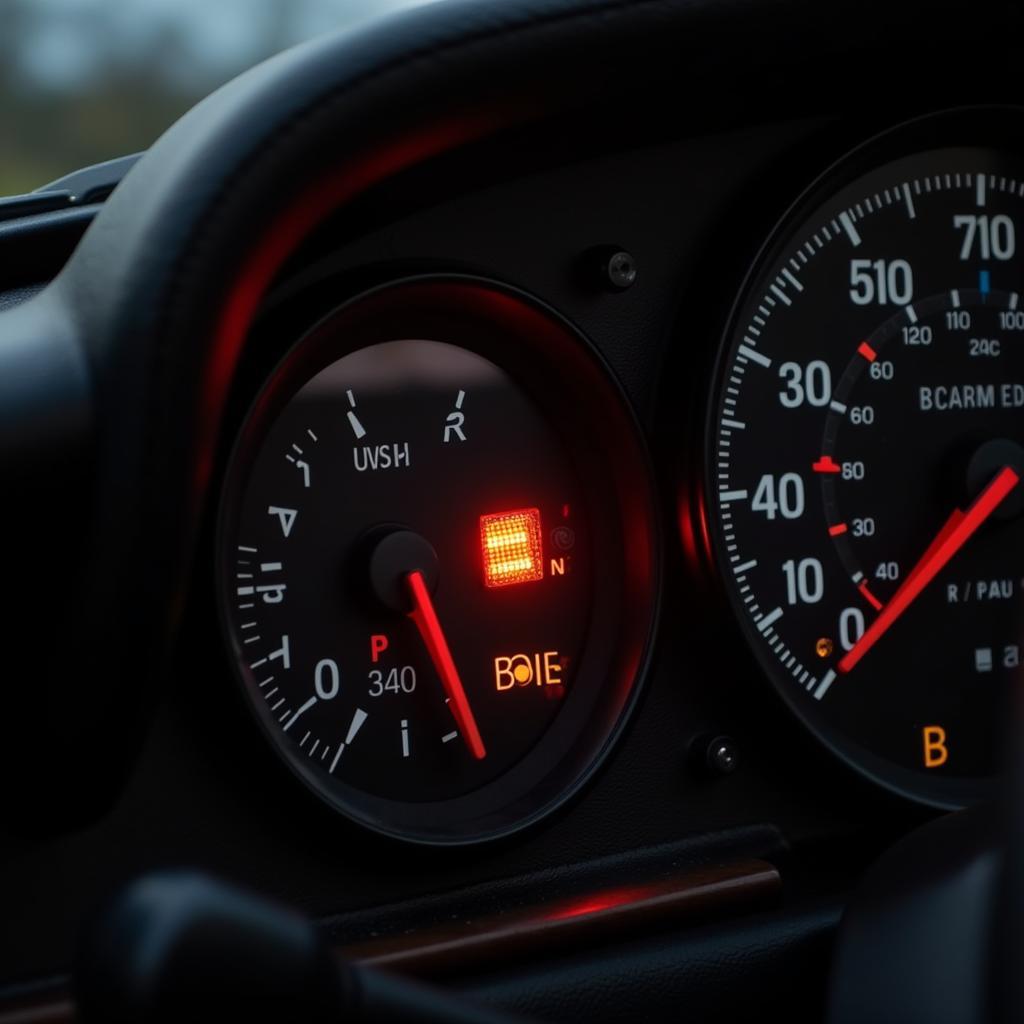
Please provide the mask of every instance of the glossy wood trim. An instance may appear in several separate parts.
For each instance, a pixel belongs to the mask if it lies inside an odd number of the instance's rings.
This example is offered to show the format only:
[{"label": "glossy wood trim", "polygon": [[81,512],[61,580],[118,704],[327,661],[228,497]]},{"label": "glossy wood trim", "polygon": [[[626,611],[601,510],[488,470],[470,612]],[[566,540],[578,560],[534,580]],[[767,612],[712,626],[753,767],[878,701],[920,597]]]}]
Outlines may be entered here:
[{"label": "glossy wood trim", "polygon": [[22,998],[12,1002],[6,1006],[0,1005],[0,1024],[73,1024],[76,1018],[74,1002],[70,997],[59,995],[49,995],[28,999]]},{"label": "glossy wood trim", "polygon": [[429,977],[534,958],[541,952],[574,951],[614,934],[615,940],[654,929],[717,917],[732,910],[767,902],[781,890],[781,878],[776,868],[767,862],[753,859],[681,873],[646,884],[612,888],[522,911],[343,946],[338,950],[341,956],[397,973]]}]

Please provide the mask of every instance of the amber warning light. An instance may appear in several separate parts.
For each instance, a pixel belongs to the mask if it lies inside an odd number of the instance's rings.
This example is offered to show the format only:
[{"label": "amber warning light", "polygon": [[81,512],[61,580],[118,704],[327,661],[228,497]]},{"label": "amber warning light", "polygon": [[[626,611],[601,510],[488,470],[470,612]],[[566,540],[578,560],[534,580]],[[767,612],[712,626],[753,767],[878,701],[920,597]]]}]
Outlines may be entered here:
[{"label": "amber warning light", "polygon": [[522,583],[543,578],[543,563],[540,514],[538,509],[531,508],[480,516],[481,542],[485,585],[492,588]]}]

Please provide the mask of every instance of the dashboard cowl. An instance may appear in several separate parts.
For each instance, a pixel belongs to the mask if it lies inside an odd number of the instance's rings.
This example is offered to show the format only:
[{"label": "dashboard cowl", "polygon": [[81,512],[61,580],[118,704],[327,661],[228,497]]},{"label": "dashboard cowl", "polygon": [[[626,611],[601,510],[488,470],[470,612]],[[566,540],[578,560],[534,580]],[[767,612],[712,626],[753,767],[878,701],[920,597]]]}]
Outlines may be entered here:
[{"label": "dashboard cowl", "polygon": [[[75,394],[77,444],[93,423],[88,453],[72,461],[95,467],[90,481],[75,484],[84,539],[69,552],[72,614],[61,616],[60,663],[91,682],[88,688],[67,684],[67,671],[53,669],[53,684],[24,694],[29,706],[49,691],[54,801],[87,817],[111,798],[141,738],[144,709],[154,699],[189,581],[196,530],[206,504],[218,444],[220,418],[249,324],[266,290],[306,237],[338,210],[381,183],[442,154],[532,123],[577,120],[598,110],[609,122],[638,116],[676,116],[695,82],[742,67],[744,81],[813,53],[819,61],[852,49],[854,36],[896,51],[906,39],[958,40],[971,32],[956,15],[966,5],[887,5],[650,0],[439,4],[287,51],[240,76],[191,110],[141,158],[107,200],[62,273],[36,297],[0,318],[4,336],[47,336],[38,350],[76,365],[31,379],[21,401],[37,411],[19,420],[19,431],[32,433],[31,420],[48,419],[48,402],[68,385]],[[753,98],[739,83],[712,101],[740,112]],[[25,618],[24,631],[43,645],[55,627]],[[24,345],[14,339],[6,346],[1,378]],[[19,446],[19,436],[4,434],[8,452]],[[840,41],[834,26],[849,26]]]}]

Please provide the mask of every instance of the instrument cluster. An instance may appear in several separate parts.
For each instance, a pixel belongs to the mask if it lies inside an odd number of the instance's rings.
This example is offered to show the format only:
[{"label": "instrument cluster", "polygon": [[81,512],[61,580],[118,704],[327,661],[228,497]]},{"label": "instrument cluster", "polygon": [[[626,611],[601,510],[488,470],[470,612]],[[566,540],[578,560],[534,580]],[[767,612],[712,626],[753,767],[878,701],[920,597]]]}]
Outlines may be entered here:
[{"label": "instrument cluster", "polygon": [[[412,273],[348,295],[307,329],[280,343],[241,424],[221,494],[216,559],[225,648],[244,697],[272,748],[297,778],[333,808],[370,829],[411,841],[460,845],[504,835],[547,816],[577,790],[608,755],[638,700],[656,637],[665,550],[689,548],[712,569],[723,615],[760,670],[750,686],[770,687],[826,749],[873,782],[921,804],[958,808],[986,796],[998,771],[998,723],[1020,660],[1024,533],[1024,263],[1015,249],[1024,193],[1024,158],[1001,141],[1019,134],[1020,112],[1004,108],[933,114],[890,129],[850,151],[793,199],[737,288],[733,313],[707,345],[714,368],[695,403],[707,416],[697,467],[667,483],[613,369],[569,315],[507,282],[459,272]],[[634,254],[612,246],[589,255],[611,291],[630,289],[639,274]],[[663,497],[677,487],[685,494],[681,524],[665,525]],[[658,399],[665,408],[679,400],[680,381],[665,379]],[[679,422],[661,448],[691,443]],[[662,621],[662,629],[686,632],[687,623]]]}]

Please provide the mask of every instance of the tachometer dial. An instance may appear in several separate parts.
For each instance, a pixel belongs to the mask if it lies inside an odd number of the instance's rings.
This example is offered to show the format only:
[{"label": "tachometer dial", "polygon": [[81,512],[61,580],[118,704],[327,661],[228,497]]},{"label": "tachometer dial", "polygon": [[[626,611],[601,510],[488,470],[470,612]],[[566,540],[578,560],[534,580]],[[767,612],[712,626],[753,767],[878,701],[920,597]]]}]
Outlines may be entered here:
[{"label": "tachometer dial", "polygon": [[419,281],[372,292],[328,317],[296,346],[255,403],[232,460],[221,531],[221,593],[231,650],[247,695],[275,746],[301,778],[329,803],[365,824],[406,838],[452,842],[500,834],[542,814],[576,786],[602,755],[631,702],[654,610],[656,563],[649,483],[635,426],[607,376],[564,324],[518,296],[470,281]]},{"label": "tachometer dial", "polygon": [[[1024,267],[1017,235],[1024,224],[1024,160],[985,146],[929,148],[891,159],[893,147],[912,143],[914,131],[861,151],[799,205],[754,273],[731,327],[711,421],[708,490],[718,564],[748,638],[779,691],[822,738],[858,769],[895,790],[938,805],[961,805],[983,794],[997,769],[998,709],[1021,660],[1024,563]],[[956,134],[956,120],[928,124],[929,131]]]}]

